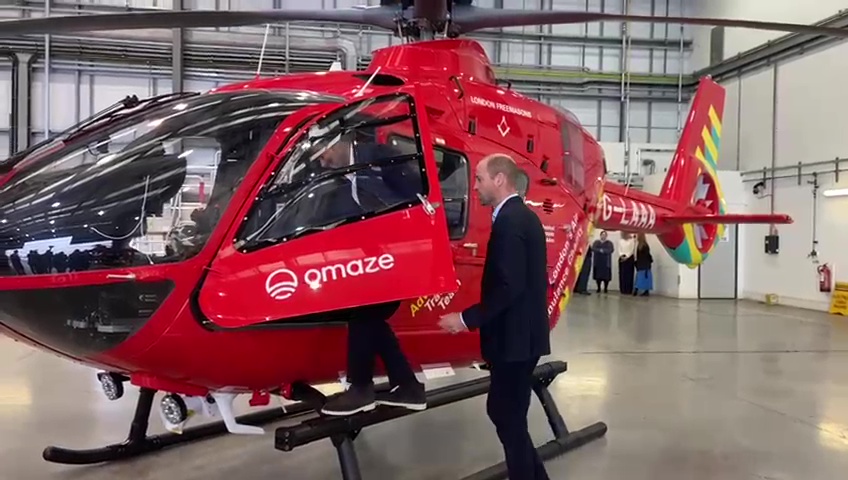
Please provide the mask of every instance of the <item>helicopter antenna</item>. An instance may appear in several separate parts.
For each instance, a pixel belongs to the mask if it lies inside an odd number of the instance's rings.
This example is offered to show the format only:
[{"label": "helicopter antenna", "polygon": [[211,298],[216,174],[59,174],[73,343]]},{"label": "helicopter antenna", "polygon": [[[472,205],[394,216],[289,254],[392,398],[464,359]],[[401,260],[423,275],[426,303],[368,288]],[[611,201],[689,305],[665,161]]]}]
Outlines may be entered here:
[{"label": "helicopter antenna", "polygon": [[260,78],[263,60],[268,38],[270,28],[270,24],[266,24],[266,27],[263,42],[261,49],[260,55],[259,62],[256,74],[256,79]]},{"label": "helicopter antenna", "polygon": [[375,77],[379,72],[381,68],[379,65],[374,72],[369,78],[365,85],[354,95],[354,97],[358,97],[362,95],[365,90],[371,83]]}]

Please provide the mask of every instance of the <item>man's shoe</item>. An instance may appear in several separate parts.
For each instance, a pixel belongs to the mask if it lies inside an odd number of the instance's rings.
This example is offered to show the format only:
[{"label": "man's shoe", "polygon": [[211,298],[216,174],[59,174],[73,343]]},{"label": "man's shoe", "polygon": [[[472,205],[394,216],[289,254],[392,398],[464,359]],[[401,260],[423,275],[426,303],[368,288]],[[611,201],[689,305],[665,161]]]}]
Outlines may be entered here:
[{"label": "man's shoe", "polygon": [[427,409],[427,399],[425,390],[423,385],[417,384],[409,386],[398,386],[394,388],[389,392],[377,394],[376,399],[377,404],[382,405],[400,407],[418,411]]},{"label": "man's shoe", "polygon": [[346,392],[327,402],[322,409],[322,413],[326,415],[337,416],[345,416],[376,409],[375,395],[373,387],[359,387],[351,386]]}]

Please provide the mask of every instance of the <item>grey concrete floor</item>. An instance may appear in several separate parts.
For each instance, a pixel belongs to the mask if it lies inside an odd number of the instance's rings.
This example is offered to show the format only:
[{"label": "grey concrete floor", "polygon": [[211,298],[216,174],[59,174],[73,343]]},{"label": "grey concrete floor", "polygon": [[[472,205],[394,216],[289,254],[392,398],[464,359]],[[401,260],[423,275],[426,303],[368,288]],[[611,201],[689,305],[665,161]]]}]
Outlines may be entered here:
[{"label": "grey concrete floor", "polygon": [[[610,425],[606,437],[546,464],[552,478],[681,480],[720,479],[845,479],[848,471],[848,319],[781,307],[768,307],[748,302],[696,301],[608,296],[575,297],[554,335],[554,358],[569,361],[569,371],[550,387],[572,431],[601,419]],[[105,400],[91,370],[0,338],[0,479],[232,479],[340,479],[334,448],[326,440],[285,453],[274,450],[272,437],[223,436],[121,463],[84,467],[55,466],[41,460],[41,450],[48,444],[85,448],[122,440],[134,409],[134,391],[116,403]],[[483,396],[366,429],[355,443],[365,479],[457,479],[502,460],[502,452],[486,414]],[[549,439],[550,433],[539,404],[534,400],[530,415],[532,434],[538,445]],[[457,381],[477,375],[463,372],[450,380]],[[162,432],[157,417],[152,419],[153,432]]]}]

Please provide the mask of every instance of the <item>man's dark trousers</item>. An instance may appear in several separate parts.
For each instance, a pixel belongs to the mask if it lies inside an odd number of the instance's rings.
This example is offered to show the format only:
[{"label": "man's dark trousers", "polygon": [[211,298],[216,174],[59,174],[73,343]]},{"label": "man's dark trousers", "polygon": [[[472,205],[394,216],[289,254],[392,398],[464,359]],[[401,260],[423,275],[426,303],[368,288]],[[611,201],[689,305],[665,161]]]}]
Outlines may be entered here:
[{"label": "man's dark trousers", "polygon": [[503,446],[510,480],[549,480],[542,461],[537,452],[528,431],[527,416],[532,395],[533,378],[532,374],[538,362],[538,358],[530,361],[504,362],[490,365],[490,377],[491,385],[487,400],[487,412],[496,429],[499,438]]},{"label": "man's dark trousers", "polygon": [[418,381],[413,370],[401,349],[398,341],[386,319],[392,315],[381,312],[373,316],[358,318],[350,322],[348,334],[348,380],[352,385],[365,386],[371,384],[374,373],[375,357],[380,356],[386,369],[392,387],[400,385],[417,385]]},{"label": "man's dark trousers", "polygon": [[538,216],[517,195],[505,201],[495,218],[488,244],[481,285],[481,301],[463,310],[461,319],[470,330],[479,329],[482,357],[491,367],[491,385],[486,408],[503,446],[511,480],[547,480],[543,465],[536,452],[529,435],[527,418],[532,392],[533,380],[532,373],[540,358],[550,353],[550,329],[547,307],[548,275],[547,271],[545,231]]}]

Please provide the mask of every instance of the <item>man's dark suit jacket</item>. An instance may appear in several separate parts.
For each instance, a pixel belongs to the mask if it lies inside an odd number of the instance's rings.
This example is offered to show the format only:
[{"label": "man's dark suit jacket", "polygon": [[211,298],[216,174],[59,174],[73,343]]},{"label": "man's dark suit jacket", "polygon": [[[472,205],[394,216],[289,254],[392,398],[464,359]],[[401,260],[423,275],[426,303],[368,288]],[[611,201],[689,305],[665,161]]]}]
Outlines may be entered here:
[{"label": "man's dark suit jacket", "polygon": [[[367,169],[351,175],[357,177],[357,197],[360,203],[354,201],[352,182],[347,176],[339,176],[327,181],[320,192],[303,209],[309,217],[298,219],[293,225],[320,223],[324,221],[334,221],[359,215],[381,209],[388,205],[392,205],[416,199],[416,193],[423,192],[422,182],[420,173],[411,163],[401,163],[394,165],[378,165],[379,171]],[[362,163],[385,160],[400,156],[400,152],[387,145],[360,142],[355,148],[355,163]],[[309,168],[309,172],[318,174],[334,169],[326,169],[316,160]]]},{"label": "man's dark suit jacket", "polygon": [[546,308],[547,300],[546,242],[544,230],[538,216],[527,207],[520,197],[512,197],[504,203],[495,220],[488,243],[481,288],[481,301],[462,312],[463,321],[470,330],[480,329],[482,357],[489,363],[528,361],[550,353],[550,331]]}]

